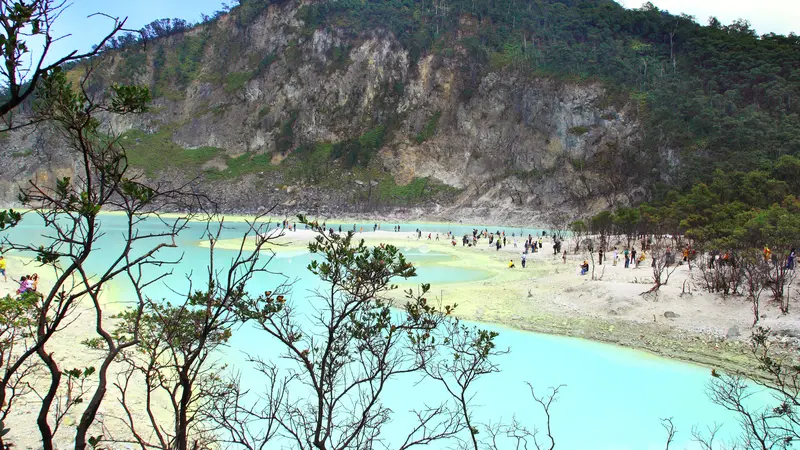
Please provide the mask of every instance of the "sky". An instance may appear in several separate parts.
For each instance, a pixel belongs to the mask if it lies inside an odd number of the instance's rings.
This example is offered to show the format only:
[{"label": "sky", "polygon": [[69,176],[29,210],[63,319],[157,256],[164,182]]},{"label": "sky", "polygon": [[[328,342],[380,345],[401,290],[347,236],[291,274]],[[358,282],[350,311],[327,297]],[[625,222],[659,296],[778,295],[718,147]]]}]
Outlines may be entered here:
[{"label": "sky", "polygon": [[[684,13],[694,16],[697,22],[706,25],[710,16],[716,16],[724,25],[741,18],[748,20],[759,35],[771,33],[787,35],[791,32],[800,35],[800,0],[650,0],[656,7],[676,15]],[[639,8],[646,0],[615,0],[620,4],[628,8]]]},{"label": "sky", "polygon": [[[74,0],[70,6],[58,20],[55,34],[59,36],[69,35],[55,44],[51,54],[63,54],[76,49],[83,51],[89,50],[92,44],[98,43],[110,29],[113,23],[109,18],[88,16],[99,11],[115,17],[128,17],[127,28],[138,29],[158,18],[177,17],[193,22],[199,21],[202,12],[209,15],[222,8],[223,1],[219,0]],[[685,13],[694,16],[699,23],[706,24],[709,16],[713,15],[719,18],[722,23],[727,24],[739,18],[746,18],[759,35],[774,32],[779,34],[800,33],[800,0],[651,0],[657,7],[675,14]],[[643,4],[645,0],[615,0],[627,8],[637,8]]]}]

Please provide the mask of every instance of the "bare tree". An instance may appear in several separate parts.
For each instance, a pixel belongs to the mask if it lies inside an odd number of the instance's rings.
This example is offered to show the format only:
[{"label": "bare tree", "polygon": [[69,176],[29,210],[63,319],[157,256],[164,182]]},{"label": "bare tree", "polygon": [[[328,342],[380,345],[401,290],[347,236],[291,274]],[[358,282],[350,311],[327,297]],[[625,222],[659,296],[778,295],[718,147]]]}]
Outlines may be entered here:
[{"label": "bare tree", "polygon": [[786,288],[794,281],[795,274],[795,270],[789,268],[785,261],[780,260],[774,255],[772,260],[764,262],[767,272],[767,284],[772,294],[773,300],[779,307],[783,314],[787,314],[789,311],[790,290]]},{"label": "bare tree", "polygon": [[[766,375],[765,379],[756,378],[749,381],[742,373],[720,373],[714,370],[708,386],[709,396],[713,402],[735,413],[741,425],[742,435],[735,444],[741,448],[763,450],[791,448],[794,442],[800,439],[800,415],[798,414],[800,386],[800,366],[795,355],[779,353],[770,341],[770,333],[768,329],[758,327],[751,336],[751,353],[760,364],[760,368]],[[764,405],[755,404],[749,400],[757,391],[748,386],[751,382],[757,384],[763,389],[772,394],[773,405]],[[707,437],[701,437],[707,448],[711,448],[716,429]]]},{"label": "bare tree", "polygon": [[[472,400],[475,394],[469,390],[480,377],[501,371],[493,359],[508,353],[508,349],[497,349],[494,341],[498,333],[489,331],[466,325],[457,320],[447,320],[437,332],[437,340],[419,350],[419,354],[423,359],[421,365],[428,376],[440,382],[455,403],[458,419],[451,424],[454,426],[443,428],[450,434],[454,436],[465,430],[468,436],[467,446],[475,450],[479,448],[478,432],[483,426],[476,421],[472,413]],[[440,413],[444,418],[449,415]],[[442,343],[442,345],[436,345],[436,341]]]},{"label": "bare tree", "polygon": [[669,448],[674,439],[677,432],[677,430],[673,422],[673,418],[662,418],[661,420],[662,426],[665,430],[667,434],[666,442],[665,446],[665,450],[669,450]]},{"label": "bare tree", "polygon": [[719,293],[726,296],[739,294],[746,276],[743,271],[741,254],[728,251],[720,255],[716,250],[710,253],[706,253],[701,257],[696,266],[699,270],[706,290],[713,293]]},{"label": "bare tree", "polygon": [[750,250],[742,253],[740,261],[741,270],[744,277],[744,282],[747,293],[748,299],[751,303],[753,315],[753,322],[752,327],[756,325],[760,318],[760,298],[763,291],[767,286],[767,282],[769,274],[769,268],[764,262],[758,251]]},{"label": "bare tree", "polygon": [[[174,238],[189,223],[186,217],[168,221],[160,219],[155,210],[165,206],[194,207],[195,195],[183,191],[146,186],[128,173],[127,159],[116,135],[99,131],[101,123],[96,116],[102,114],[130,114],[144,111],[149,98],[148,89],[115,85],[103,101],[98,101],[85,91],[85,78],[77,88],[70,84],[62,70],[54,70],[40,80],[36,117],[55,123],[81,164],[76,176],[57,179],[53,185],[42,185],[32,180],[21,189],[20,201],[44,222],[46,244],[41,246],[4,239],[4,247],[33,256],[40,265],[53,271],[55,280],[49,291],[37,296],[31,310],[29,332],[16,342],[16,348],[4,362],[5,366],[0,383],[0,404],[6,404],[21,373],[37,357],[47,372],[47,387],[43,390],[37,423],[45,450],[53,448],[54,430],[49,420],[54,416],[58,426],[58,408],[64,406],[58,397],[64,372],[46,344],[70,322],[72,314],[81,302],[88,301],[94,314],[95,328],[104,347],[100,368],[85,368],[82,377],[94,375],[92,391],[83,392],[81,399],[83,413],[76,427],[75,448],[82,450],[88,444],[87,435],[106,392],[108,367],[120,351],[136,344],[136,336],[124,341],[116,340],[105,330],[100,294],[110,281],[142,265],[176,263],[157,258],[157,253],[164,248],[176,246]],[[95,271],[87,269],[87,263],[96,252],[96,244],[103,235],[99,213],[105,209],[122,210],[124,217],[123,246],[116,254],[105,251],[103,255],[106,265]],[[147,217],[165,225],[164,231],[145,232],[139,226]],[[14,224],[24,216],[9,210],[1,215]],[[142,286],[131,279],[132,290],[138,291]],[[76,378],[68,375],[67,385]]]},{"label": "bare tree", "polygon": [[[315,292],[315,312],[304,322],[304,315],[283,295],[268,294],[264,306],[252,303],[241,309],[241,314],[253,321],[283,349],[282,357],[293,365],[280,376],[271,362],[254,358],[268,383],[263,402],[255,407],[251,418],[267,423],[272,420],[279,425],[277,436],[297,448],[333,449],[374,448],[381,444],[382,428],[392,419],[392,411],[381,403],[381,395],[398,375],[423,373],[425,359],[418,353],[433,346],[436,334],[452,310],[451,306],[435,307],[426,296],[430,286],[422,285],[419,292],[407,291],[402,313],[393,312],[387,293],[395,287],[391,283],[391,278],[415,276],[415,270],[395,247],[388,245],[370,248],[362,242],[355,243],[353,232],[342,235],[327,233],[318,224],[300,216],[299,222],[310,226],[318,235],[308,248],[321,259],[310,262],[309,270],[324,283]],[[406,439],[396,442],[398,448],[406,448],[446,438],[459,428],[452,418],[452,411],[440,406],[432,406],[416,412],[418,423],[410,429]],[[271,435],[264,435],[261,442],[248,443],[248,448],[260,448]],[[242,436],[241,430],[228,430],[231,435]],[[303,395],[285,396],[282,389]]]},{"label": "bare tree", "polygon": [[555,440],[551,426],[552,421],[551,408],[557,397],[560,390],[564,385],[549,388],[549,391],[543,396],[538,396],[535,391],[532,385],[528,383],[532,398],[541,406],[546,418],[546,429],[545,431],[548,442],[540,444],[538,440],[536,431],[534,431],[533,436],[535,447],[540,450],[553,450],[555,447]]},{"label": "bare tree", "polygon": [[574,253],[578,253],[582,241],[584,236],[588,233],[588,228],[585,222],[581,220],[577,220],[572,222],[569,226],[569,230],[572,234],[573,243],[575,247]]},{"label": "bare tree", "polygon": [[677,269],[677,265],[671,260],[672,256],[668,241],[663,237],[656,237],[650,247],[651,265],[652,269],[654,286],[650,289],[641,295],[656,293],[662,285],[666,285],[673,272]]},{"label": "bare tree", "polygon": [[[206,282],[203,288],[195,290],[190,276],[188,291],[183,301],[178,304],[148,298],[142,299],[143,309],[124,312],[116,336],[139,336],[137,348],[122,352],[120,356],[125,367],[114,384],[120,394],[120,404],[125,414],[121,419],[140,449],[186,450],[209,444],[217,439],[205,418],[212,415],[212,409],[217,401],[228,401],[228,391],[232,385],[219,375],[220,367],[214,355],[217,350],[226,344],[233,332],[247,319],[237,313],[240,304],[246,302],[254,308],[262,305],[266,297],[251,297],[247,292],[247,283],[256,275],[265,271],[270,259],[262,260],[260,254],[267,243],[281,235],[280,229],[267,232],[268,225],[260,223],[260,217],[249,223],[234,258],[227,267],[220,268],[215,257],[215,247],[225,222],[221,220],[215,231],[209,230],[209,264]],[[146,392],[144,404],[147,419],[140,423],[137,419],[141,406],[131,399],[130,393],[137,379],[142,380]],[[165,399],[171,409],[169,418],[164,419],[153,413],[160,399]],[[129,437],[112,437],[108,440],[125,442]]]}]

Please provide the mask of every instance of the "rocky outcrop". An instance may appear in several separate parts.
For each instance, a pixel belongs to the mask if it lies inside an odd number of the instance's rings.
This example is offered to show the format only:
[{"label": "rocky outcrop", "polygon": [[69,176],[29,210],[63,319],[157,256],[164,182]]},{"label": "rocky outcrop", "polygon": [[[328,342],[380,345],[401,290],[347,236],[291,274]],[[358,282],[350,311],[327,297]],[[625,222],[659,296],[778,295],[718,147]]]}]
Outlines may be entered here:
[{"label": "rocky outcrop", "polygon": [[[142,130],[150,134],[169,128],[172,142],[185,149],[212,147],[222,150],[200,167],[203,172],[224,171],[230,158],[264,155],[279,169],[297,146],[319,142],[337,142],[357,138],[378,127],[385,130],[381,145],[360,175],[341,169],[341,181],[320,186],[288,177],[285,170],[250,171],[234,177],[205,177],[203,184],[227,210],[252,211],[277,203],[285,209],[327,214],[384,212],[402,207],[405,214],[517,223],[546,221],[548,212],[558,209],[584,212],[643,199],[644,193],[628,165],[637,163],[638,122],[636,109],[626,104],[613,105],[600,82],[572,82],[527,76],[512,66],[479,66],[454,39],[453,48],[413,59],[391,34],[379,29],[360,37],[347,37],[335,29],[309,30],[298,16],[299,4],[291,2],[272,6],[248,26],[239,25],[228,15],[215,23],[151,43],[147,48],[105,54],[98,77],[106,82],[118,79],[150,85],[156,94],[151,112],[141,116],[115,119],[110,126],[116,131]],[[8,204],[16,197],[14,185],[31,177],[53,177],[73,170],[68,148],[44,127],[38,131],[14,133],[0,141],[0,198]],[[390,175],[399,186],[420,178],[451,188],[418,204],[377,203],[363,193],[372,186],[363,174]],[[203,45],[190,75],[179,81],[164,75],[164,69],[190,45]],[[147,175],[154,178],[188,180],[196,175],[173,166]]]}]

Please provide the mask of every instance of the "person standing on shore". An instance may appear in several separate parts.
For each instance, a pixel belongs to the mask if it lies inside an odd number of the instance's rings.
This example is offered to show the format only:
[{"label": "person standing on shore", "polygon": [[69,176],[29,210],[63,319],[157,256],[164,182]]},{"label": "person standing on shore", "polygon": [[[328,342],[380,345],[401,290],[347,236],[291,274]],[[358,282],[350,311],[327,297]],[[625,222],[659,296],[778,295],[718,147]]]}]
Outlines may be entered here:
[{"label": "person standing on shore", "polygon": [[567,256],[567,252],[565,249],[562,256],[563,264],[566,264]]},{"label": "person standing on shore", "polygon": [[7,263],[5,259],[4,260],[4,256],[0,255],[0,275],[1,273],[4,279],[4,283],[8,281],[6,271],[7,267]]},{"label": "person standing on shore", "polygon": [[599,260],[598,265],[603,265],[603,257],[604,253],[602,249],[601,248],[598,252],[598,256]]},{"label": "person standing on shore", "polygon": [[523,253],[521,256],[521,262],[522,268],[525,268],[526,266],[526,255]]},{"label": "person standing on shore", "polygon": [[615,247],[614,246],[613,253],[613,257],[612,266],[616,266],[618,261],[618,257],[619,257],[617,248]]}]

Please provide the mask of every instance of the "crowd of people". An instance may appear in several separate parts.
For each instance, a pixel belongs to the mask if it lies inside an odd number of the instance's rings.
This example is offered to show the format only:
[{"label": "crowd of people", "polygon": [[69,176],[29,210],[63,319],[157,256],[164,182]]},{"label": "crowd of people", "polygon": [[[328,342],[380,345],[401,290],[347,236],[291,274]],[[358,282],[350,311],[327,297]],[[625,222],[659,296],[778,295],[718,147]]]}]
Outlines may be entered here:
[{"label": "crowd of people", "polygon": [[[38,292],[38,287],[39,277],[37,273],[30,275],[23,275],[18,282],[18,287],[15,292],[18,295],[30,292]],[[8,282],[7,265],[7,260],[0,254],[0,275],[2,275],[4,282]]]}]

